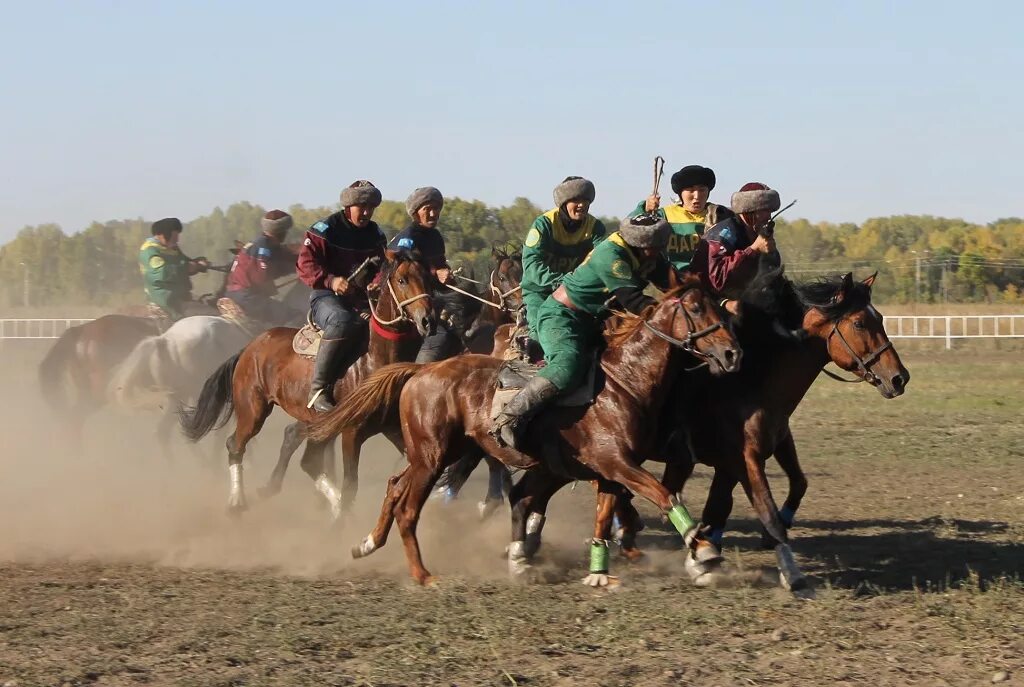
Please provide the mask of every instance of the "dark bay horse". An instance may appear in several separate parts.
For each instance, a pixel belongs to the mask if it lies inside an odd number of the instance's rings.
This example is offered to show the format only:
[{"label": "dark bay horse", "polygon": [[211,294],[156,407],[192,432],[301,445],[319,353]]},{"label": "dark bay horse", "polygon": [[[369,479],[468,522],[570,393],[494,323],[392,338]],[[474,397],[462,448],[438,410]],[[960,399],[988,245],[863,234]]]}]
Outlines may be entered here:
[{"label": "dark bay horse", "polygon": [[[276,404],[301,424],[288,429],[299,434],[299,443],[305,436],[304,428],[317,414],[307,406],[313,361],[292,351],[292,340],[298,329],[278,327],[257,336],[238,354],[229,359],[207,379],[195,408],[180,410],[180,422],[187,437],[194,442],[234,415],[237,423],[227,442],[230,483],[229,511],[239,512],[246,507],[242,476],[242,461],[246,445],[260,430]],[[372,311],[367,351],[349,367],[345,376],[334,385],[334,397],[343,405],[346,397],[358,384],[377,368],[402,360],[414,359],[424,336],[436,325],[427,285],[430,274],[422,264],[407,254],[388,251],[378,279],[380,297]],[[343,503],[350,503],[357,489],[360,448],[367,438],[386,431],[381,426],[368,425],[342,433],[344,492],[339,490],[324,459],[325,442],[308,440],[301,463],[303,469],[314,481],[317,489],[328,501],[336,518],[340,516]],[[401,440],[393,429],[389,436],[400,448]]]},{"label": "dark bay horse", "polygon": [[[469,351],[488,353],[493,346],[493,332],[495,327],[513,320],[522,307],[521,291],[519,284],[522,274],[522,257],[517,253],[509,253],[495,247],[492,251],[493,266],[488,282],[488,292],[478,296],[493,305],[481,307],[474,323],[465,333],[464,340]],[[279,493],[292,456],[306,437],[306,424],[297,421],[287,427],[277,463],[266,485],[257,491],[261,498],[269,498]],[[503,502],[506,471],[500,464],[489,463],[491,477],[487,496],[479,505],[482,514],[492,511]],[[350,485],[349,470],[355,470],[350,460],[346,464],[344,500],[342,506],[349,508],[355,496],[356,481],[354,477]],[[417,348],[403,344],[400,351],[386,358],[391,362],[411,362],[416,358]],[[325,463],[327,474],[333,478],[333,460],[329,457]],[[473,348],[481,345],[486,346],[489,350],[479,351]],[[385,340],[380,343],[381,347],[388,345]],[[471,296],[464,296],[465,300],[470,301]]]},{"label": "dark bay horse", "polygon": [[343,404],[321,418],[310,429],[311,436],[324,440],[355,427],[400,421],[409,465],[390,479],[377,526],[353,552],[354,557],[366,556],[383,545],[396,518],[413,578],[423,584],[431,578],[420,557],[416,528],[427,495],[444,469],[468,453],[489,454],[512,468],[529,469],[549,462],[585,479],[596,479],[609,488],[617,481],[653,502],[674,521],[695,549],[712,552],[714,546],[699,537],[684,507],[639,462],[649,452],[671,381],[679,374],[691,354],[701,356],[717,374],[734,371],[740,362],[733,333],[721,323],[720,312],[694,278],[673,290],[643,317],[631,318],[623,324],[601,356],[604,382],[592,405],[572,408],[555,407],[535,418],[523,452],[498,445],[489,434],[496,375],[501,362],[489,356],[467,355],[428,365],[407,364],[390,366],[375,373]]},{"label": "dark bay horse", "polygon": [[[819,373],[829,361],[876,387],[885,399],[903,394],[910,376],[885,333],[881,316],[870,302],[874,275],[857,284],[849,274],[800,285],[785,279],[780,268],[760,275],[743,296],[742,316],[735,327],[744,352],[743,368],[735,375],[698,379],[679,387],[667,409],[660,449],[647,457],[667,464],[663,483],[670,493],[680,493],[697,460],[714,468],[715,472],[701,523],[711,540],[719,541],[732,505],[732,490],[741,483],[775,549],[783,586],[798,592],[807,588],[807,581],[795,563],[788,543],[787,526],[806,489],[788,420]],[[513,509],[523,508],[537,525],[531,548],[536,551],[547,501],[565,482],[559,476],[539,471],[525,475],[512,492]],[[616,509],[623,527],[624,552],[630,559],[640,554],[633,543],[641,519],[627,497],[611,492],[600,495],[594,531],[607,538]],[[782,515],[777,507],[764,472],[765,461],[774,453],[790,480],[790,494]],[[697,584],[713,582],[716,572],[687,561],[687,569]]]}]

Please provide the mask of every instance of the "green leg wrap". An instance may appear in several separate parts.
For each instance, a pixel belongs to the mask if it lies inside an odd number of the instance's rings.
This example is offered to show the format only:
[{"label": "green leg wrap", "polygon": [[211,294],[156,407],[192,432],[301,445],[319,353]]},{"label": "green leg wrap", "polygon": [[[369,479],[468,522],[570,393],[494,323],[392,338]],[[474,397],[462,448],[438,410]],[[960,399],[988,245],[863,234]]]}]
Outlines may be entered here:
[{"label": "green leg wrap", "polygon": [[609,564],[609,548],[607,542],[599,539],[593,539],[591,544],[590,557],[590,564],[589,573],[607,573]]},{"label": "green leg wrap", "polygon": [[692,518],[683,504],[674,504],[667,514],[670,521],[681,535],[686,536],[684,535],[696,526],[696,522]]}]

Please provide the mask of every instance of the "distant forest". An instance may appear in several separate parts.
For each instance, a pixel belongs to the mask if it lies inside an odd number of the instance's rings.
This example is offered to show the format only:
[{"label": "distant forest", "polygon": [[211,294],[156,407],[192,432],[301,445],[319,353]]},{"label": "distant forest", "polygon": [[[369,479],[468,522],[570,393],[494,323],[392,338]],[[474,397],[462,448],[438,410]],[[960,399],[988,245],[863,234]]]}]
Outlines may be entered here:
[{"label": "distant forest", "polygon": [[[811,223],[805,220],[779,221],[775,235],[789,274],[798,279],[852,270],[861,277],[877,270],[876,300],[888,303],[990,302],[1010,304],[1024,302],[1024,218],[1002,219],[987,225],[975,225],[956,219],[906,215],[870,219],[861,224]],[[54,224],[24,227],[15,238],[0,249],[0,306],[47,306],[56,304],[113,306],[144,301],[137,259],[139,247],[149,234],[150,219],[99,221],[70,235]],[[465,274],[485,275],[492,245],[520,245],[535,217],[545,210],[520,197],[507,207],[491,207],[481,202],[447,198],[439,227],[446,238],[450,263],[464,266]],[[214,264],[230,263],[229,249],[237,241],[250,241],[259,234],[259,221],[266,209],[243,201],[189,221],[181,238],[182,249],[191,257],[204,255]],[[402,202],[384,201],[374,218],[390,237],[409,222]],[[288,240],[298,242],[306,226],[336,211],[337,207],[308,208],[298,205],[287,208],[297,222]],[[216,290],[222,275],[208,274],[194,279],[195,294]],[[602,218],[612,229],[619,221],[614,218]]]}]

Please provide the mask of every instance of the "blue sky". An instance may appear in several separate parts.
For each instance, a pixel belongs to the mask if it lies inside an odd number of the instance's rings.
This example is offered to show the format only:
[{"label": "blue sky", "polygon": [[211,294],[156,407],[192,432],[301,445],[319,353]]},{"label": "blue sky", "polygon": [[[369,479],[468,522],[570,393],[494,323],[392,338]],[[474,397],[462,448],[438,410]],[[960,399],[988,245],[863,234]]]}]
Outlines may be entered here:
[{"label": "blue sky", "polygon": [[722,202],[745,181],[762,180],[799,202],[792,217],[848,222],[897,213],[932,214],[982,222],[1023,214],[1020,165],[1024,161],[1023,4],[1007,2],[513,2],[139,2],[4,2],[5,39],[1,44],[0,241],[27,224],[56,222],[71,232],[99,219],[177,215],[186,220],[241,199],[267,206],[331,204],[342,186],[357,178],[371,178],[389,199],[402,199],[416,186],[436,185],[445,193],[503,205],[522,195],[546,207],[554,185],[570,173],[590,177],[597,185],[596,214],[623,214],[650,191],[651,158],[661,153],[669,171],[693,162],[713,166],[720,180],[711,198]]}]

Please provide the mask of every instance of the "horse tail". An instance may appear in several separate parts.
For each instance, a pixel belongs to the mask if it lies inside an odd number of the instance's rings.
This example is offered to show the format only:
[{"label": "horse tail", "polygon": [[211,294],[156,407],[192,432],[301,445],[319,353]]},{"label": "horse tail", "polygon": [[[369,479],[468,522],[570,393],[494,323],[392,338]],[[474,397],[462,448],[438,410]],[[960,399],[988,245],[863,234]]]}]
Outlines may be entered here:
[{"label": "horse tail", "polygon": [[41,362],[38,368],[38,377],[44,399],[53,410],[61,411],[67,408],[67,399],[64,393],[66,374],[75,357],[77,345],[82,333],[82,327],[79,325],[68,329],[60,336]]},{"label": "horse tail", "polygon": [[213,429],[223,426],[233,413],[233,376],[242,353],[241,351],[230,358],[211,374],[204,384],[195,406],[191,408],[179,406],[178,411],[179,421],[185,435],[190,441],[195,442],[199,440]]},{"label": "horse tail", "polygon": [[308,439],[317,442],[326,441],[333,438],[346,429],[357,428],[376,418],[382,423],[386,421],[407,382],[419,371],[422,365],[415,363],[398,363],[386,366],[374,372],[352,392],[345,397],[344,404],[338,403],[334,409],[313,421],[308,428]]},{"label": "horse tail", "polygon": [[108,394],[119,404],[125,406],[130,405],[142,388],[156,389],[161,385],[154,371],[158,366],[162,356],[167,353],[166,342],[161,336],[150,336],[138,343],[125,360],[121,362],[114,371],[108,386]]}]

